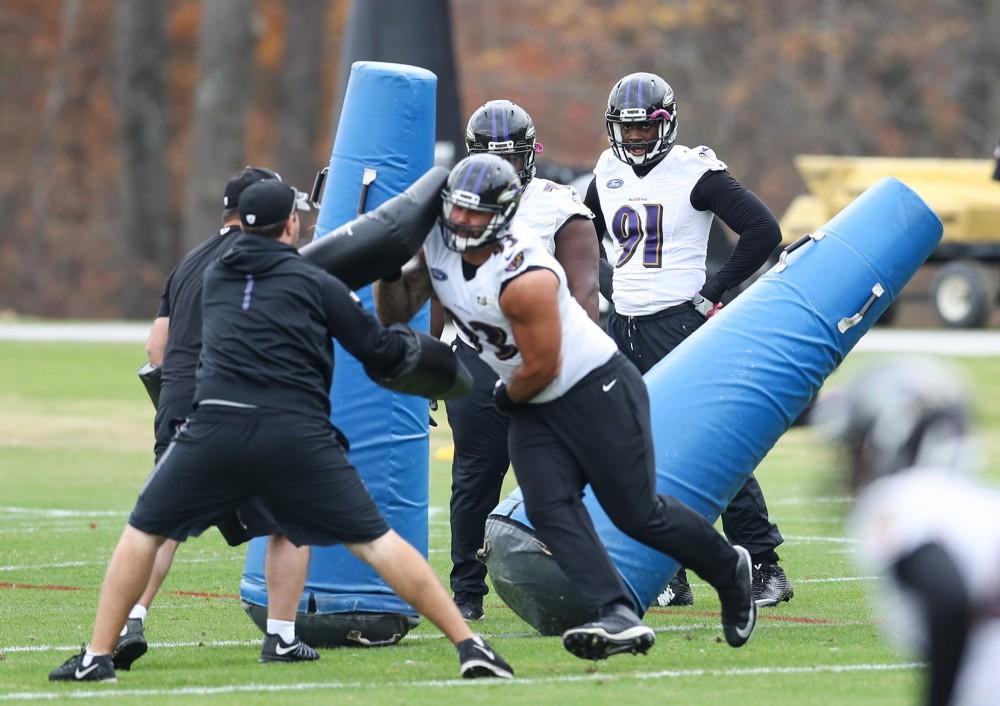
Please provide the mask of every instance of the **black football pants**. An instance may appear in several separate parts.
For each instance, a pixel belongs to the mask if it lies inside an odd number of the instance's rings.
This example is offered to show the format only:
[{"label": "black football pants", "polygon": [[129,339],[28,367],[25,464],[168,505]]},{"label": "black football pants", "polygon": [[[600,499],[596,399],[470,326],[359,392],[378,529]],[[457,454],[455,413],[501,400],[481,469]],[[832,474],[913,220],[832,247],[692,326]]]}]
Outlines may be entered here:
[{"label": "black football pants", "polygon": [[497,376],[472,348],[458,341],[453,346],[458,358],[472,373],[474,386],[470,395],[446,402],[448,420],[453,433],[454,451],[450,508],[452,568],[450,578],[451,589],[456,596],[482,596],[488,592],[485,580],[487,568],[475,555],[483,543],[486,518],[499,502],[503,479],[510,464],[507,439],[509,419],[496,411],[492,395]]},{"label": "black football pants", "polygon": [[548,403],[520,406],[511,417],[509,441],[511,460],[524,498],[527,517],[583,600],[594,610],[618,603],[633,606],[633,601],[598,536],[582,501],[583,489],[588,483],[605,512],[616,526],[631,537],[680,561],[716,588],[732,583],[738,556],[729,544],[704,518],[676,498],[656,494],[653,445],[650,431],[649,402],[645,384],[635,366],[617,352],[609,362],[591,372],[560,398]]}]

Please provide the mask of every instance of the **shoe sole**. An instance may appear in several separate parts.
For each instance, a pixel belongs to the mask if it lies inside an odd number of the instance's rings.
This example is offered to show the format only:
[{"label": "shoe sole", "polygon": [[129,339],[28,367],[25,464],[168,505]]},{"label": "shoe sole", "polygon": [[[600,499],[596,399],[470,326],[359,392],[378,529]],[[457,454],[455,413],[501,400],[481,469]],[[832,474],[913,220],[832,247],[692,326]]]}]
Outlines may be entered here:
[{"label": "shoe sole", "polygon": [[496,678],[513,679],[513,673],[487,661],[481,660],[473,660],[463,664],[461,668],[461,676],[466,679],[485,678]]},{"label": "shoe sole", "polygon": [[563,637],[563,643],[566,650],[581,659],[602,660],[614,655],[625,653],[644,654],[655,644],[655,635],[651,629],[645,626],[636,626],[620,633],[613,635],[600,628],[583,628],[568,630]]},{"label": "shoe sole", "polygon": [[319,660],[319,656],[318,653],[316,657],[304,658],[289,657],[268,655],[266,657],[262,655],[259,660],[259,663],[283,663],[306,662],[310,662]]},{"label": "shoe sole", "polygon": [[756,626],[757,612],[757,606],[756,601],[752,599],[752,561],[749,552],[744,548],[734,544],[734,549],[738,551],[746,565],[747,576],[751,589],[750,614],[747,624],[745,635],[739,634],[734,627],[734,634],[732,635],[724,628],[724,635],[727,643],[732,647],[737,648],[742,646],[748,642],[752,635]]},{"label": "shoe sole", "polygon": [[138,640],[125,643],[117,647],[113,656],[112,660],[115,670],[130,671],[131,665],[148,651],[148,643],[144,640]]},{"label": "shoe sole", "polygon": [[756,599],[755,602],[758,607],[772,607],[781,602],[789,602],[794,596],[794,590],[790,588],[789,590],[780,597],[776,599],[767,598],[765,599]]}]

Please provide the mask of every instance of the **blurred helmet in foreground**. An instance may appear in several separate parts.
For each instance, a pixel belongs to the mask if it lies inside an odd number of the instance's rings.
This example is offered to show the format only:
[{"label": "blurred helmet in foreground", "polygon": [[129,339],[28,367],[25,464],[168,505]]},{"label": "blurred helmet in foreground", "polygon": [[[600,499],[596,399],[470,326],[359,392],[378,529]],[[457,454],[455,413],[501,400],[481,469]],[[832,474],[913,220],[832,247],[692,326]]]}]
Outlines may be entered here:
[{"label": "blurred helmet in foreground", "polygon": [[971,405],[967,386],[957,373],[940,362],[927,359],[908,358],[883,361],[864,370],[843,389],[831,391],[820,398],[811,416],[811,421],[823,436],[843,447],[847,452],[850,465],[850,485],[855,491],[881,477],[913,467],[929,467],[966,472],[971,464]]}]

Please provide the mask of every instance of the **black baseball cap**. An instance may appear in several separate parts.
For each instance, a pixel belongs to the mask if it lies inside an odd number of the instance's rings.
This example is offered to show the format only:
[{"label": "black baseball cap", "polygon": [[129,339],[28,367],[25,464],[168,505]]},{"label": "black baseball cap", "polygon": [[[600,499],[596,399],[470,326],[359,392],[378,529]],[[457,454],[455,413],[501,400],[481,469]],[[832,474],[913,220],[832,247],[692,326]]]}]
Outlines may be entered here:
[{"label": "black baseball cap", "polygon": [[247,166],[226,183],[223,202],[224,208],[229,209],[238,207],[240,197],[243,191],[252,184],[264,180],[274,180],[281,181],[280,175],[272,170],[260,167]]},{"label": "black baseball cap", "polygon": [[291,216],[296,207],[297,197],[297,191],[292,187],[280,181],[273,179],[257,181],[244,189],[239,199],[239,208],[241,221],[244,227],[260,228],[284,222]]},{"label": "black baseball cap", "polygon": [[[224,194],[223,204],[225,209],[237,208],[242,192],[251,185],[264,180],[271,180],[282,181],[280,174],[270,169],[248,165],[240,172],[231,178],[227,183]],[[299,210],[306,211],[310,210],[308,195],[295,189],[296,197],[296,206]]]}]

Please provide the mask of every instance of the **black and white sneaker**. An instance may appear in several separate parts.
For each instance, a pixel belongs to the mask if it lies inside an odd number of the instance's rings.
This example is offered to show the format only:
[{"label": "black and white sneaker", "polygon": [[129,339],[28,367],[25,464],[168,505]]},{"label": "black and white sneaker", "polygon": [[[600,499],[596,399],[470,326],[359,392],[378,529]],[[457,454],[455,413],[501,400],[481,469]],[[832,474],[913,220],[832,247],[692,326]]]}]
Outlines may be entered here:
[{"label": "black and white sneaker", "polygon": [[482,596],[478,596],[466,594],[459,594],[455,596],[454,601],[460,613],[465,621],[472,622],[484,619],[483,600]]},{"label": "black and white sneaker", "polygon": [[743,546],[733,545],[739,556],[735,575],[732,583],[718,591],[721,604],[721,620],[725,638],[728,644],[733,647],[740,647],[749,640],[755,626],[757,614],[757,606],[754,600],[752,582],[752,561],[749,553]]},{"label": "black and white sneaker", "polygon": [[693,593],[687,579],[685,568],[680,568],[663,591],[656,599],[654,604],[658,607],[673,607],[690,606],[694,604],[694,598]]},{"label": "black and white sneaker", "polygon": [[790,601],[794,596],[794,590],[784,571],[777,563],[762,562],[753,565],[753,589],[754,599],[758,607],[774,606],[781,602]]},{"label": "black and white sneaker", "polygon": [[616,605],[601,611],[597,620],[565,631],[563,635],[563,643],[566,650],[582,659],[601,660],[619,653],[645,654],[655,643],[655,635],[652,629],[643,624],[630,608],[620,605]]},{"label": "black and white sneaker", "polygon": [[148,651],[148,645],[144,635],[144,626],[142,620],[138,618],[129,618],[126,622],[124,631],[119,637],[112,655],[112,660],[116,670],[129,671],[133,663]]},{"label": "black and white sneaker", "polygon": [[70,658],[49,674],[48,679],[52,681],[62,681],[81,682],[85,681],[106,682],[117,682],[116,675],[112,660],[111,655],[95,655],[88,665],[84,665],[86,648],[82,647],[80,653]]},{"label": "black and white sneaker", "polygon": [[297,636],[293,642],[289,643],[284,642],[278,634],[265,634],[260,659],[260,663],[312,661],[319,659],[319,654],[311,647],[305,643]]},{"label": "black and white sneaker", "polygon": [[476,635],[459,643],[456,647],[458,651],[460,662],[460,673],[463,678],[471,679],[478,678],[502,678],[509,679],[514,677],[514,669],[481,637]]}]

